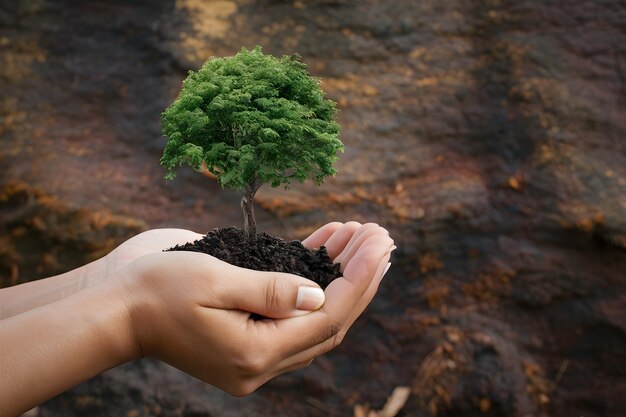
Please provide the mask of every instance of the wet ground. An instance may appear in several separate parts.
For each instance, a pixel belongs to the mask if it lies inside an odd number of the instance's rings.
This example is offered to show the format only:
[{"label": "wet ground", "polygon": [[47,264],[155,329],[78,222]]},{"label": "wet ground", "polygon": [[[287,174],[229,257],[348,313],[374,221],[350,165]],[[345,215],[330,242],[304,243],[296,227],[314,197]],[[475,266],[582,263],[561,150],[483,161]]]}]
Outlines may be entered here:
[{"label": "wet ground", "polygon": [[248,398],[237,400],[164,365],[145,360],[112,370],[39,407],[40,416],[352,416],[355,403],[380,408],[395,386],[408,385],[412,393],[400,416],[626,416],[626,145],[626,4],[622,1],[568,2],[494,0],[298,1],[14,1],[0,0],[0,277],[4,286],[60,272],[101,256],[125,238],[149,227],[174,226],[204,231],[241,222],[237,195],[194,172],[183,170],[174,182],[165,182],[158,161],[164,141],[160,134],[159,114],[176,95],[188,68],[196,68],[209,56],[231,55],[242,46],[262,45],[271,54],[299,52],[330,96],[339,103],[346,151],[337,165],[339,174],[321,187],[302,185],[287,192],[264,188],[256,195],[259,229],[289,238],[301,238],[328,220],[375,221],[389,228],[399,247],[379,295],[337,350],[317,360],[309,369],[278,378]]}]

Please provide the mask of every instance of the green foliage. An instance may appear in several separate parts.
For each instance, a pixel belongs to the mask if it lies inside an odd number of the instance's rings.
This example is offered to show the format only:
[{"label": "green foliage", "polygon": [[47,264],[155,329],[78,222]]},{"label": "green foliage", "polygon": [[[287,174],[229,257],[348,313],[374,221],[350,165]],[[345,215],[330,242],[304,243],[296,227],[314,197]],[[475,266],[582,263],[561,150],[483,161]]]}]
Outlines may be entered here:
[{"label": "green foliage", "polygon": [[168,169],[167,178],[172,179],[175,175],[174,169],[184,163],[200,170],[203,161],[224,187],[243,190],[251,184],[269,183],[273,187],[288,185],[293,181],[302,182],[311,177],[318,186],[326,175],[334,175],[336,171],[332,166],[343,146],[338,137],[340,128],[335,118],[337,112],[334,101],[325,98],[318,79],[308,76],[305,65],[296,54],[279,58],[263,54],[258,46],[250,51],[244,48],[233,57],[211,58],[196,72],[190,71],[178,97],[162,114],[163,134],[169,138],[160,163]]}]

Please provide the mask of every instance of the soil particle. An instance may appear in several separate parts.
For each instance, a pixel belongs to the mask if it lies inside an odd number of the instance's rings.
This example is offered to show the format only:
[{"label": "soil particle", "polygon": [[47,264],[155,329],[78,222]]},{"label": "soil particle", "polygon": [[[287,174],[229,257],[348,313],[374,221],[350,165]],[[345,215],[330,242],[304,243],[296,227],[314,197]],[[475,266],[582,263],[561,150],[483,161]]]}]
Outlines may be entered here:
[{"label": "soil particle", "polygon": [[243,230],[233,227],[214,229],[202,238],[194,242],[175,246],[167,251],[191,251],[205,253],[236,266],[261,271],[274,271],[295,274],[314,281],[324,289],[335,279],[341,276],[339,269],[339,264],[333,264],[324,246],[316,250],[305,248],[300,241],[286,241],[280,238],[264,233],[258,234],[256,239],[247,239]]}]

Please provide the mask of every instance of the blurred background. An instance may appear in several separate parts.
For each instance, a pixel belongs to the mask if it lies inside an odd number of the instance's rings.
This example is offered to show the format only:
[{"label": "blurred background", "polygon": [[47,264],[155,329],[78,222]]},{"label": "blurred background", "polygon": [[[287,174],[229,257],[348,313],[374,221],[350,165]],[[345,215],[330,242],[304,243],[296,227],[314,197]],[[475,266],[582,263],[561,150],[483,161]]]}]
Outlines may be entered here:
[{"label": "blurred background", "polygon": [[3,287],[59,273],[101,257],[125,239],[149,227],[183,227],[203,233],[217,226],[240,225],[239,195],[188,169],[181,169],[176,181],[166,182],[159,160],[165,140],[160,133],[159,114],[175,98],[188,69],[197,69],[207,57],[232,55],[244,46],[262,45],[267,54],[301,53],[312,74],[321,77],[328,96],[338,102],[345,151],[337,165],[338,175],[318,188],[309,183],[289,190],[262,188],[256,199],[259,230],[298,240],[328,221],[377,222],[389,229],[399,248],[377,298],[337,350],[316,360],[310,368],[277,378],[246,399],[236,399],[163,364],[145,360],[108,371],[32,411],[39,416],[358,416],[360,405],[380,409],[396,386],[410,387],[410,397],[397,416],[626,416],[626,3],[622,0],[570,1],[520,0],[332,0],[142,1],[0,0],[0,282]]}]

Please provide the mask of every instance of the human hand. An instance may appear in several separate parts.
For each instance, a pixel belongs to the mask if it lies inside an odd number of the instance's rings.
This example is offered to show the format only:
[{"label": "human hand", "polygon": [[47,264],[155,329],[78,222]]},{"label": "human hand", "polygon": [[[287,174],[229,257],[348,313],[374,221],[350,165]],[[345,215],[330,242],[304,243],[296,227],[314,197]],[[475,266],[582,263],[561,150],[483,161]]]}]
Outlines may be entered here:
[{"label": "human hand", "polygon": [[84,290],[101,284],[137,258],[153,253],[158,253],[175,245],[193,241],[202,237],[199,233],[181,229],[154,229],[139,234],[126,241],[104,257],[75,269],[56,276],[29,282],[19,285],[3,289],[0,293],[0,318],[4,319],[65,298]]},{"label": "human hand", "polygon": [[[259,272],[236,267],[204,254],[188,252],[155,253],[137,259],[118,273],[125,286],[136,344],[135,356],[150,356],[164,361],[188,373],[235,395],[246,395],[270,379],[282,373],[306,366],[315,358],[338,345],[350,326],[371,300],[387,267],[393,243],[386,230],[374,224],[362,225],[354,222],[343,224],[331,223],[318,230],[302,243],[309,247],[326,246],[332,259],[340,263],[344,276],[335,280],[326,288],[324,306],[314,311],[320,305],[312,299],[304,300],[307,305],[296,307],[300,287],[317,288],[316,284],[299,276],[272,272]],[[274,319],[254,321],[250,319],[250,312]]]},{"label": "human hand", "polygon": [[189,230],[173,228],[162,228],[149,230],[132,237],[121,244],[105,256],[96,262],[97,265],[89,272],[88,277],[90,283],[84,287],[90,287],[105,280],[107,277],[112,276],[132,262],[140,257],[155,253],[159,253],[166,249],[173,247],[177,245],[201,239],[203,235]]}]

